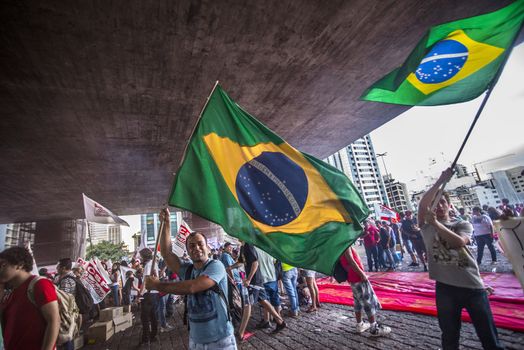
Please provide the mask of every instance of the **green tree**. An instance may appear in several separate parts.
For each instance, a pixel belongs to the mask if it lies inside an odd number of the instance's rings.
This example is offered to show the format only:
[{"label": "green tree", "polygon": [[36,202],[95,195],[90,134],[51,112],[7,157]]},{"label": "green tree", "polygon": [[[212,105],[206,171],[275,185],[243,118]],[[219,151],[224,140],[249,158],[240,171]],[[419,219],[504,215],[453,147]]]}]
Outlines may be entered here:
[{"label": "green tree", "polygon": [[107,241],[103,241],[95,245],[91,246],[90,245],[87,249],[86,255],[87,259],[91,259],[91,258],[96,256],[100,259],[110,259],[113,261],[120,261],[123,257],[128,255],[129,252],[124,248],[125,244],[123,242],[116,244]]}]

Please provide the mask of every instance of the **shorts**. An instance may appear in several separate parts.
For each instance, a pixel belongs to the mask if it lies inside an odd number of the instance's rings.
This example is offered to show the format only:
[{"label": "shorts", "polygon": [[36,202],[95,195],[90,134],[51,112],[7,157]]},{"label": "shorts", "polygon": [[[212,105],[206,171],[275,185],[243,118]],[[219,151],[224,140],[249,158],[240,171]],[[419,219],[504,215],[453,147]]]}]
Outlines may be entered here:
[{"label": "shorts", "polygon": [[302,276],[304,277],[315,278],[316,276],[316,272],[314,270],[310,270],[302,269]]},{"label": "shorts", "polygon": [[[242,293],[243,297],[243,305],[252,305],[260,301],[266,300],[270,300],[269,299],[264,287],[251,285],[247,288],[248,293]],[[247,289],[243,286],[243,290]]]},{"label": "shorts", "polygon": [[226,350],[237,350],[236,338],[233,334],[222,339],[218,340],[214,342],[203,344],[195,343],[190,337],[189,342],[189,349],[192,350],[219,350],[217,349]]},{"label": "shorts", "polygon": [[264,286],[266,294],[272,306],[277,307],[279,307],[281,303],[280,298],[278,291],[278,282],[276,281],[270,281],[272,282],[268,282],[264,283]]},{"label": "shorts", "polygon": [[354,311],[360,313],[364,311],[368,317],[376,314],[377,310],[381,309],[380,303],[369,281],[364,281],[356,283],[351,283],[352,293],[353,291],[354,307]]}]

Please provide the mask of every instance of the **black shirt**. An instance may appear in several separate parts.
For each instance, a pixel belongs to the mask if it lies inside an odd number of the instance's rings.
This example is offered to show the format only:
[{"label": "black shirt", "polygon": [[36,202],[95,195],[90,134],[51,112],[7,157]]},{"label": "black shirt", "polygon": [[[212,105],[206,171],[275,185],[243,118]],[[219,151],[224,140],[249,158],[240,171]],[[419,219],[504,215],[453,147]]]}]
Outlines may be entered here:
[{"label": "black shirt", "polygon": [[126,281],[126,282],[122,290],[122,293],[125,294],[130,295],[132,287],[134,281],[134,277],[129,277]]},{"label": "black shirt", "polygon": [[[242,247],[240,253],[239,261],[243,263],[245,267],[246,273],[246,279],[250,275],[252,268],[253,263],[258,260],[258,256],[256,251],[251,244],[245,243]],[[251,281],[251,285],[262,286],[262,277],[260,271],[260,265],[253,277]]]}]

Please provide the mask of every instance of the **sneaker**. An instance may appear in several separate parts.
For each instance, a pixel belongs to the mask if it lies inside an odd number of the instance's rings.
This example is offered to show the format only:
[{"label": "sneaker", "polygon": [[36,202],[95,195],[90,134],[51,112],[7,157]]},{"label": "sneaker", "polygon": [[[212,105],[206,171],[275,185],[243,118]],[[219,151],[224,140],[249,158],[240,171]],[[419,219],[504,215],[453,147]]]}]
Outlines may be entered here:
[{"label": "sneaker", "polygon": [[275,329],[272,333],[275,334],[281,331],[288,326],[286,324],[284,320],[281,324],[277,324],[276,328]]},{"label": "sneaker", "polygon": [[290,311],[288,314],[289,317],[297,318],[299,316],[299,312],[297,311]]},{"label": "sneaker", "polygon": [[407,266],[414,267],[420,266],[419,265],[419,263],[412,262],[412,263]]},{"label": "sneaker", "polygon": [[373,327],[371,327],[370,332],[372,336],[377,336],[375,337],[382,336],[389,334],[391,332],[391,328],[378,323]]},{"label": "sneaker", "polygon": [[493,261],[492,260],[491,265],[496,265],[499,263],[497,261]]},{"label": "sneaker", "polygon": [[256,329],[266,329],[271,328],[270,322],[269,321],[263,322],[265,321],[262,321],[256,325]]},{"label": "sneaker", "polygon": [[173,330],[174,327],[170,325],[166,325],[165,327],[160,327],[160,331],[161,333],[166,332],[171,332],[169,331]]},{"label": "sneaker", "polygon": [[362,333],[370,328],[370,323],[368,322],[361,321],[361,322],[356,324],[356,332],[358,333]]}]

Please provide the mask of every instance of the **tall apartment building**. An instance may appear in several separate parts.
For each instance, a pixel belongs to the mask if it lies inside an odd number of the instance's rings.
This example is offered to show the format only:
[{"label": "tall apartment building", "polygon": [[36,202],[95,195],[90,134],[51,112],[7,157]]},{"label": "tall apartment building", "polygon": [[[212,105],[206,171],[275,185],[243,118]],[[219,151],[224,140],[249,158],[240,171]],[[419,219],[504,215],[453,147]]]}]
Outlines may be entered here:
[{"label": "tall apartment building", "polygon": [[377,162],[376,156],[370,135],[366,135],[323,160],[345,173],[350,179],[359,191],[370,210],[374,210],[374,203],[384,204],[390,206],[386,193],[384,184]]},{"label": "tall apartment building", "polygon": [[384,179],[385,187],[389,202],[391,208],[398,212],[404,212],[408,210],[413,210],[409,197],[406,184],[395,180],[389,176],[385,176]]},{"label": "tall apartment building", "polygon": [[116,244],[122,242],[122,237],[120,225],[110,225],[94,223],[90,222],[89,225],[89,231],[90,237],[86,238],[89,240],[90,238],[93,245],[97,244],[103,241],[107,241]]},{"label": "tall apartment building", "polygon": [[502,198],[507,198],[511,204],[522,203],[524,202],[524,166],[518,166],[505,170],[501,170],[493,172],[492,175],[495,187]]},{"label": "tall apartment building", "polygon": [[0,225],[0,251],[15,246],[22,246],[29,241],[33,245],[35,238],[36,222],[29,222],[27,223],[22,223],[4,224]]},{"label": "tall apartment building", "polygon": [[[146,236],[146,246],[150,248],[154,247],[160,223],[158,216],[155,212],[150,214],[141,214],[141,234]],[[177,212],[170,213],[171,229],[171,235],[172,239],[174,239],[178,230],[179,223],[181,219],[181,213]],[[139,240],[137,244],[140,244]]]}]

